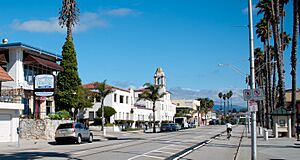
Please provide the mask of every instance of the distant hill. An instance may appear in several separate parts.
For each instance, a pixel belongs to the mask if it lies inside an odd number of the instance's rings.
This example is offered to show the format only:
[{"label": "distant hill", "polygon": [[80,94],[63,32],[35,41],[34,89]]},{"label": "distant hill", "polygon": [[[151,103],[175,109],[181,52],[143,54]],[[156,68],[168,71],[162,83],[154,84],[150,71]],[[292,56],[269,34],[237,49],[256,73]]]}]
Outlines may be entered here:
[{"label": "distant hill", "polygon": [[[238,112],[241,108],[246,108],[246,106],[244,106],[232,105],[232,109],[230,105],[229,111],[230,109],[231,111],[234,107]],[[213,108],[214,111],[219,111],[220,109],[220,105],[214,105]],[[225,110],[228,111],[228,107],[226,106]],[[223,108],[225,107],[221,106],[223,107],[222,110],[223,112]]]}]

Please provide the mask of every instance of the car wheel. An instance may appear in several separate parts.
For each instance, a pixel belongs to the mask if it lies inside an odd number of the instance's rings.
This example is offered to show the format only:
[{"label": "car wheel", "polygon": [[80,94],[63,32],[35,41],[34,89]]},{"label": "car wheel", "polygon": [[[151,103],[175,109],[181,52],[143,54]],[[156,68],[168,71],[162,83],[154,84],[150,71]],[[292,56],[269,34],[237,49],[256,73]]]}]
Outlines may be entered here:
[{"label": "car wheel", "polygon": [[82,140],[81,135],[78,135],[77,139],[77,143],[80,144],[82,143]]},{"label": "car wheel", "polygon": [[91,143],[92,143],[93,139],[93,135],[91,134],[90,134],[88,142]]}]

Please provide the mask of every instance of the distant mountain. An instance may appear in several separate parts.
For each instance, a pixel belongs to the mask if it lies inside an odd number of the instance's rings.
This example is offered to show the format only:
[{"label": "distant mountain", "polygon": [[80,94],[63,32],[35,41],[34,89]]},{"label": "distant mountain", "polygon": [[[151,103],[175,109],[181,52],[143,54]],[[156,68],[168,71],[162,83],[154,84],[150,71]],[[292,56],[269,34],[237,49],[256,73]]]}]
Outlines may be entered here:
[{"label": "distant mountain", "polygon": [[[232,105],[232,109],[230,105],[229,111],[230,109],[231,111],[234,107],[238,112],[241,108],[246,108],[246,106],[244,106]],[[221,105],[214,105],[213,108],[213,110],[218,111],[219,111],[221,107],[219,106]],[[226,106],[225,110],[228,111],[228,107]],[[225,111],[223,109],[225,108],[222,106],[222,111]]]},{"label": "distant mountain", "polygon": [[[220,104],[220,100],[218,96],[218,94],[219,92],[226,93],[230,90],[228,89],[229,90],[211,90],[205,89],[201,90],[197,90],[186,88],[176,87],[170,89],[171,95],[171,99],[173,100],[180,99],[184,99],[189,100],[196,99],[200,97],[203,98],[207,97],[213,99],[215,103],[215,105],[219,105]],[[242,89],[229,89],[232,90],[233,91],[233,95],[231,99],[232,99],[232,104],[235,106],[245,106],[246,104],[246,103],[243,99],[243,93]],[[236,108],[240,108],[242,107],[238,107]]]}]

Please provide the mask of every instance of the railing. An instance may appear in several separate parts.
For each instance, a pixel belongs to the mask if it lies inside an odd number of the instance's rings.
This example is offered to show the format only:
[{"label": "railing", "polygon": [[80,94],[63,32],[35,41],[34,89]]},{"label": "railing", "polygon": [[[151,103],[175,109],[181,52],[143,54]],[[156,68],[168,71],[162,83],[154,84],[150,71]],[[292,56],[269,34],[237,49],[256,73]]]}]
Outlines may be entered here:
[{"label": "railing", "polygon": [[0,92],[0,102],[11,103],[22,103],[22,98],[24,95],[24,90],[22,88],[18,89],[16,89],[5,87],[6,88],[2,88]]}]

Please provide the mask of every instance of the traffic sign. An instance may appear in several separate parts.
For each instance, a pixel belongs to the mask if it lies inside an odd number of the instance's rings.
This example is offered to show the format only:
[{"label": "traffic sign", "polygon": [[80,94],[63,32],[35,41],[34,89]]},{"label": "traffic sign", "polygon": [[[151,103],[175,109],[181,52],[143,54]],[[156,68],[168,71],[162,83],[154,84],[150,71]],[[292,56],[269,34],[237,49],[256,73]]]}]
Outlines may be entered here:
[{"label": "traffic sign", "polygon": [[248,111],[250,112],[254,112],[258,111],[258,105],[255,100],[252,100],[248,101]]},{"label": "traffic sign", "polygon": [[252,99],[253,95],[252,97],[252,93],[251,89],[244,89],[243,92],[243,96],[245,101],[249,101],[248,100]]},{"label": "traffic sign", "polygon": [[245,101],[254,100],[263,100],[264,98],[263,90],[261,89],[244,89],[243,92],[243,96]]},{"label": "traffic sign", "polygon": [[263,90],[261,89],[254,89],[253,92],[253,99],[256,100],[263,100],[264,98]]}]

